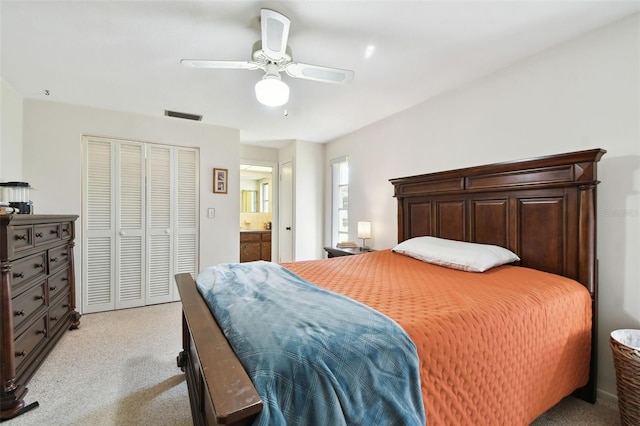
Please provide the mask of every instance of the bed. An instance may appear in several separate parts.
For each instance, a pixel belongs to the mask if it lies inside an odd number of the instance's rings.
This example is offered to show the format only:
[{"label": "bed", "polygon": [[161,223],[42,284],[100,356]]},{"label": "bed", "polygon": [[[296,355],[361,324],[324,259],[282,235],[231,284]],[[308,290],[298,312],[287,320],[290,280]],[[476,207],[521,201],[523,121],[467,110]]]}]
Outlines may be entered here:
[{"label": "bed", "polygon": [[[444,281],[451,283],[450,272],[457,276],[474,276],[474,283],[499,274],[508,282],[518,282],[518,286],[488,287],[473,286],[475,293],[467,293],[458,287],[465,284],[447,284],[446,291],[436,289],[430,298],[436,301],[423,309],[414,307],[397,320],[413,338],[420,326],[411,321],[424,311],[431,322],[453,310],[447,298],[463,299],[462,305],[475,306],[470,320],[460,321],[452,331],[445,320],[435,331],[423,333],[432,339],[453,334],[459,337],[445,345],[437,341],[419,345],[422,392],[428,424],[527,424],[570,393],[594,403],[596,389],[597,311],[596,205],[597,163],[606,150],[589,150],[400,178],[391,180],[398,205],[398,243],[424,236],[494,245],[507,248],[519,256],[518,266],[504,265],[482,273],[464,272],[429,264],[386,250],[355,256],[283,265],[305,279],[363,301],[373,300],[377,309],[392,316],[394,308],[387,307],[389,295],[371,295],[364,290],[373,283],[391,283],[392,293],[407,301],[413,298],[397,288],[398,280],[393,277],[393,270],[419,270],[416,274],[444,275]],[[183,350],[178,357],[178,364],[186,372],[194,424],[251,424],[263,408],[263,402],[189,274],[177,274],[176,279],[182,300]],[[521,288],[527,299],[538,301],[557,284],[540,286],[540,282],[569,284],[580,288],[583,301],[573,307],[557,306],[565,297],[552,291],[548,303],[540,308],[503,308],[503,299],[481,308],[475,305],[487,294],[494,293],[504,299],[511,299],[516,287]],[[553,334],[538,324],[522,337],[509,339],[495,332],[485,337],[482,322],[489,317],[508,326],[503,335],[509,335],[536,316],[555,330]],[[529,286],[516,274],[533,273],[538,284]],[[579,331],[567,331],[571,322],[585,326]],[[548,316],[552,309],[561,312],[561,320]],[[484,367],[481,362],[486,359],[494,364]],[[432,376],[422,375],[426,368]],[[546,350],[553,343],[557,349]]]}]

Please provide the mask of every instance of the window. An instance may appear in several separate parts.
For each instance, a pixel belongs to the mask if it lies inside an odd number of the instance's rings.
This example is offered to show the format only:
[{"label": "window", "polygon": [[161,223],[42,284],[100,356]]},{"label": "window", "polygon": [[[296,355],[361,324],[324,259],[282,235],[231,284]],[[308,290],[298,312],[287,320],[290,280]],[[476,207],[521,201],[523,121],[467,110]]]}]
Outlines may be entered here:
[{"label": "window", "polygon": [[348,159],[346,156],[331,160],[330,164],[331,168],[332,184],[332,245],[334,246],[338,243],[343,242],[348,240],[349,227],[348,226],[348,188],[349,180]]},{"label": "window", "polygon": [[269,181],[264,181],[266,182],[262,182],[260,187],[261,189],[261,207],[260,211],[263,212],[268,212],[270,211],[269,206]]}]

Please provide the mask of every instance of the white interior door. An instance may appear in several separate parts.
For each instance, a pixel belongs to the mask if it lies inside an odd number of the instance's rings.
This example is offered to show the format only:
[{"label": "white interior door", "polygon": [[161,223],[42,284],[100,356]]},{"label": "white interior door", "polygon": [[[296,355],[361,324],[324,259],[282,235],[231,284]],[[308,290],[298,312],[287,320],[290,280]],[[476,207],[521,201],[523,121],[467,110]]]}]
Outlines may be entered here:
[{"label": "white interior door", "polygon": [[279,214],[279,262],[290,262],[294,260],[294,247],[293,210],[293,161],[280,164],[280,181]]},{"label": "white interior door", "polygon": [[85,139],[84,149],[83,211],[82,223],[83,227],[82,308],[84,313],[88,313],[115,309],[114,277],[115,273],[115,231],[114,208],[112,201],[114,190],[113,176],[115,175],[115,146],[109,142],[101,140]]},{"label": "white interior door", "polygon": [[199,149],[132,142],[85,136],[85,161],[83,185],[83,241],[82,302],[83,312],[87,313],[160,303],[178,300],[179,296],[175,285],[174,274],[180,272],[196,273],[198,268],[199,200]]},{"label": "white interior door", "polygon": [[83,193],[83,234],[85,250],[83,256],[83,295],[82,300],[83,312],[96,312],[144,305],[145,301],[142,286],[145,281],[144,272],[144,190],[144,145],[139,143],[119,142],[98,138],[85,138],[85,169]]},{"label": "white interior door", "polygon": [[145,240],[145,146],[140,143],[121,142],[115,145],[116,159],[116,171],[115,179],[117,190],[115,201],[115,207],[116,211],[115,222],[117,232],[115,236],[116,246],[116,280],[115,284],[116,296],[115,309],[145,306],[144,283],[146,282],[144,264]]},{"label": "white interior door", "polygon": [[173,229],[172,225],[175,205],[171,190],[173,185],[172,170],[172,150],[170,146],[158,145],[147,145],[148,161],[147,201],[148,209],[147,217],[148,219],[146,232],[149,249],[147,254],[148,262],[148,273],[147,304],[153,304],[173,301],[172,281],[173,271],[172,265],[174,257],[173,246]]},{"label": "white interior door", "polygon": [[180,300],[174,277],[176,273],[188,272],[195,276],[198,267],[199,183],[199,158],[197,149],[148,144],[148,218],[147,237],[149,246],[148,257],[148,269],[149,281],[147,299],[147,305]]},{"label": "white interior door", "polygon": [[[176,166],[175,171],[177,192],[176,197],[176,203],[177,207],[174,226],[176,239],[175,244],[175,268],[174,273],[191,273],[194,278],[199,270],[198,260],[199,246],[198,234],[199,224],[199,158],[197,149],[175,148],[174,158]],[[172,276],[173,300],[180,300],[175,281]]]}]

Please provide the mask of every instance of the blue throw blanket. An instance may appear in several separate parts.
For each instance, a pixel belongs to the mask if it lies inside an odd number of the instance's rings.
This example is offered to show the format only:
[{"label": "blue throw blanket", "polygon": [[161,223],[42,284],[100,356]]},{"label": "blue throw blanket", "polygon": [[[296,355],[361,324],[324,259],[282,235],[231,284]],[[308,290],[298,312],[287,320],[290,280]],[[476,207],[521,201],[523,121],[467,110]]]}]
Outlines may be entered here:
[{"label": "blue throw blanket", "polygon": [[279,265],[262,261],[240,264],[224,264],[205,269],[197,278],[198,289],[204,296],[217,321],[253,382],[265,406],[253,425],[328,425],[426,425],[419,375],[418,358],[415,346],[403,329],[388,317],[354,300],[311,284]]}]

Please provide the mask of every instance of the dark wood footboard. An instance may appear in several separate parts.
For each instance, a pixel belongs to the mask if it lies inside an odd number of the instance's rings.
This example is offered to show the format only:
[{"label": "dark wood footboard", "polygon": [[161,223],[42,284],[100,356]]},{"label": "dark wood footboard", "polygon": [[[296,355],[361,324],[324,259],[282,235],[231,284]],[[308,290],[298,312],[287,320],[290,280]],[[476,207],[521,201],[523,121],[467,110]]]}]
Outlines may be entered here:
[{"label": "dark wood footboard", "polygon": [[185,371],[194,425],[250,425],[262,408],[262,402],[249,377],[233,351],[199,292],[191,275],[187,273],[175,275],[182,302],[183,350],[178,356],[178,366]]}]

